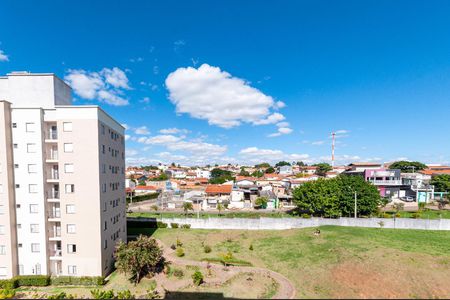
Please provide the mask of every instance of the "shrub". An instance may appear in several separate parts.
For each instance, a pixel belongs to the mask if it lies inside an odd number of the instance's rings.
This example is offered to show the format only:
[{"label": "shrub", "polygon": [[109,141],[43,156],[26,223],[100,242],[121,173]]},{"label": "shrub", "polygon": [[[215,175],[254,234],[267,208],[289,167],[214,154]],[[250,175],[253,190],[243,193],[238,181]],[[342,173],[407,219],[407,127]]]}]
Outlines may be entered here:
[{"label": "shrub", "polygon": [[160,221],[158,221],[157,224],[157,228],[167,228],[168,226],[168,224]]},{"label": "shrub", "polygon": [[250,251],[254,251],[252,250],[254,249],[252,244],[250,244],[249,249]]},{"label": "shrub", "polygon": [[169,247],[173,250],[177,249],[176,248],[176,245],[174,244],[173,244]]},{"label": "shrub", "polygon": [[0,280],[0,289],[14,289],[18,287],[17,280],[15,279],[10,279],[8,280]]},{"label": "shrub", "polygon": [[191,225],[189,224],[182,224],[181,227],[183,229],[190,229],[191,227]]},{"label": "shrub", "polygon": [[210,253],[212,250],[210,246],[209,245],[205,245],[204,248],[204,252],[206,253]]},{"label": "shrub", "polygon": [[51,295],[46,298],[49,299],[55,299],[53,300],[62,299],[73,299],[77,298],[76,295],[68,294],[67,294],[64,292],[59,292],[61,293]]},{"label": "shrub", "polygon": [[411,213],[411,218],[418,219],[421,217],[421,213],[417,212],[412,214]]},{"label": "shrub", "polygon": [[202,284],[203,282],[203,278],[204,280],[203,274],[199,271],[195,271],[192,276],[193,281],[194,285],[198,286]]},{"label": "shrub", "polygon": [[401,216],[401,214],[397,212],[395,215],[396,218],[400,218]]},{"label": "shrub", "polygon": [[170,223],[172,229],[173,228],[179,228],[179,224],[177,223]]},{"label": "shrub", "polygon": [[86,276],[82,277],[62,276],[58,276],[60,277],[52,277],[51,280],[51,284],[54,285],[74,285],[91,286],[104,285],[105,283],[105,278],[100,276],[96,277],[90,277]]},{"label": "shrub", "polygon": [[227,260],[231,260],[233,259],[233,255],[231,251],[228,251],[227,253],[223,255],[223,258],[226,262]]},{"label": "shrub", "polygon": [[15,290],[13,289],[4,289],[0,290],[0,299],[10,299],[14,297],[15,295]]},{"label": "shrub", "polygon": [[183,245],[183,243],[181,242],[182,241],[177,238],[176,242],[176,246],[178,247],[182,247]]},{"label": "shrub", "polygon": [[176,255],[179,257],[181,257],[185,256],[185,253],[183,248],[181,247],[177,247],[176,251]]},{"label": "shrub", "polygon": [[115,297],[114,290],[102,290],[96,289],[90,291],[93,299],[114,299]]},{"label": "shrub", "polygon": [[15,278],[17,281],[17,286],[48,286],[50,283],[50,276],[42,275],[30,275],[28,276],[16,276]]},{"label": "shrub", "polygon": [[135,296],[128,290],[122,290],[124,291],[118,291],[117,293],[117,297],[115,298],[120,299],[135,299]]},{"label": "shrub", "polygon": [[179,269],[177,268],[173,270],[173,274],[176,278],[180,279],[184,277],[184,273],[182,269]]},{"label": "shrub", "polygon": [[305,219],[309,219],[312,217],[308,214],[305,213],[300,216]]}]

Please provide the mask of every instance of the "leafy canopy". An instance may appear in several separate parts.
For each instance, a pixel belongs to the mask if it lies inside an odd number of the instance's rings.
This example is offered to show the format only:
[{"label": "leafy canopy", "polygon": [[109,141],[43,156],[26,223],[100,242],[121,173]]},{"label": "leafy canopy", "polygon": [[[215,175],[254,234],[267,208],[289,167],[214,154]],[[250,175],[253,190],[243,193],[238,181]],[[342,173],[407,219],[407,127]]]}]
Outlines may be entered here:
[{"label": "leafy canopy", "polygon": [[277,163],[276,162],[275,167],[287,166],[289,166],[292,165],[288,162],[284,161],[281,161]]},{"label": "leafy canopy", "polygon": [[436,192],[450,192],[450,175],[448,174],[443,174],[439,175],[433,176],[430,182],[430,184],[434,186]]},{"label": "leafy canopy", "polygon": [[330,164],[326,163],[320,163],[313,165],[317,167],[317,168],[315,173],[320,176],[325,176],[327,172],[332,170],[332,168]]},{"label": "leafy canopy", "polygon": [[420,162],[416,161],[398,161],[393,163],[392,163],[389,168],[392,169],[399,169],[404,173],[412,173],[413,171],[416,172],[424,169],[428,167],[424,164]]}]

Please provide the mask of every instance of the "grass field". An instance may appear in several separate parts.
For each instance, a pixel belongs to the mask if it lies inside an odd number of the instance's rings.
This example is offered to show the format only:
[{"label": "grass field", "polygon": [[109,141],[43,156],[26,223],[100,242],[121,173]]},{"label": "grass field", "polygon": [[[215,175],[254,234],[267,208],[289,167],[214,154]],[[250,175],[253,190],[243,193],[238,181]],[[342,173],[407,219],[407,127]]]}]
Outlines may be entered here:
[{"label": "grass field", "polygon": [[[368,298],[450,298],[450,286],[447,281],[450,276],[450,232],[356,228],[327,226],[319,228],[322,233],[318,236],[313,235],[314,228],[279,231],[210,230],[178,229],[159,229],[152,233],[154,237],[160,239],[167,245],[175,243],[177,238],[181,240],[186,254],[186,259],[199,260],[206,258],[217,258],[230,251],[234,258],[250,262],[255,266],[268,268],[284,275],[291,280],[296,287],[297,297],[308,298],[353,298],[357,297]],[[212,247],[212,253],[204,253],[202,245],[206,244]],[[252,244],[253,250],[249,249]]]}]

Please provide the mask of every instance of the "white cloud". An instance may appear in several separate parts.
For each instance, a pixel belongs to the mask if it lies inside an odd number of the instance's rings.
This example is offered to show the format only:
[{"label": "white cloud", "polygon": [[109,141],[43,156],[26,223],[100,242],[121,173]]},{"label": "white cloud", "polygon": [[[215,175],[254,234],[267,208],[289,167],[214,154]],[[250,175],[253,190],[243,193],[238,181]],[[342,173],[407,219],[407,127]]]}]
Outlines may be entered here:
[{"label": "white cloud", "polygon": [[326,142],[322,140],[318,141],[311,142],[311,145],[322,145]]},{"label": "white cloud", "polygon": [[127,76],[126,76],[125,72],[116,67],[111,69],[105,68],[98,72],[91,72],[83,70],[69,70],[64,78],[67,83],[72,87],[75,93],[82,98],[89,100],[97,99],[100,101],[111,105],[118,106],[128,105],[129,103],[127,99],[123,98],[123,89],[127,90],[130,89]]},{"label": "white cloud", "polygon": [[129,140],[130,139],[130,135],[125,134],[124,139],[125,137],[125,141]]},{"label": "white cloud", "polygon": [[246,160],[254,163],[263,162],[277,162],[281,160],[292,161],[309,161],[309,154],[287,154],[280,150],[264,149],[260,149],[256,147],[250,147],[240,150],[239,154],[242,158]]},{"label": "white cloud", "polygon": [[276,125],[278,128],[276,133],[269,134],[268,137],[275,137],[283,135],[286,135],[291,133],[294,131],[288,126],[290,126],[288,122],[279,122],[281,123],[277,123]]},{"label": "white cloud", "polygon": [[148,97],[144,97],[143,99],[138,102],[148,104],[150,103],[150,98]]},{"label": "white cloud", "polygon": [[245,123],[256,125],[272,124],[277,123],[285,119],[284,115],[272,111],[279,106],[272,97],[266,95],[257,89],[252,87],[244,80],[234,77],[217,67],[214,67],[207,64],[202,64],[198,69],[191,67],[179,68],[167,76],[165,83],[169,91],[169,98],[176,107],[176,111],[181,114],[185,113],[195,118],[200,119],[207,120],[209,124],[216,125],[225,128],[235,127]]},{"label": "white cloud", "polygon": [[181,133],[185,134],[189,133],[189,130],[185,129],[173,128],[167,128],[165,129],[161,129],[159,132],[163,134],[176,134]]},{"label": "white cloud", "polygon": [[126,155],[127,157],[132,156],[136,156],[139,152],[137,150],[133,149],[127,149],[126,151]]},{"label": "white cloud", "polygon": [[0,61],[9,61],[9,58],[7,54],[6,56],[6,53],[2,50],[0,50]]},{"label": "white cloud", "polygon": [[147,128],[146,126],[142,126],[135,129],[135,134],[142,135],[146,135],[150,134],[150,132]]}]

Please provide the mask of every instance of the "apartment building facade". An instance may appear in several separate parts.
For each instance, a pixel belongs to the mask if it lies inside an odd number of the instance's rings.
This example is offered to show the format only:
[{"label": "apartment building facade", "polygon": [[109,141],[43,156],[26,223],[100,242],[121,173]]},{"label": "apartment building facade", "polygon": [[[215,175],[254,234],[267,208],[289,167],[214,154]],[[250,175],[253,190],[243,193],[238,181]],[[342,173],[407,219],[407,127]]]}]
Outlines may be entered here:
[{"label": "apartment building facade", "polygon": [[72,105],[71,89],[67,84],[52,74],[11,73],[0,79],[0,279],[20,275],[36,275],[40,274],[78,276],[103,276],[112,271],[114,246],[120,240],[126,241],[126,208],[124,179],[124,128],[97,106],[80,106]]}]

